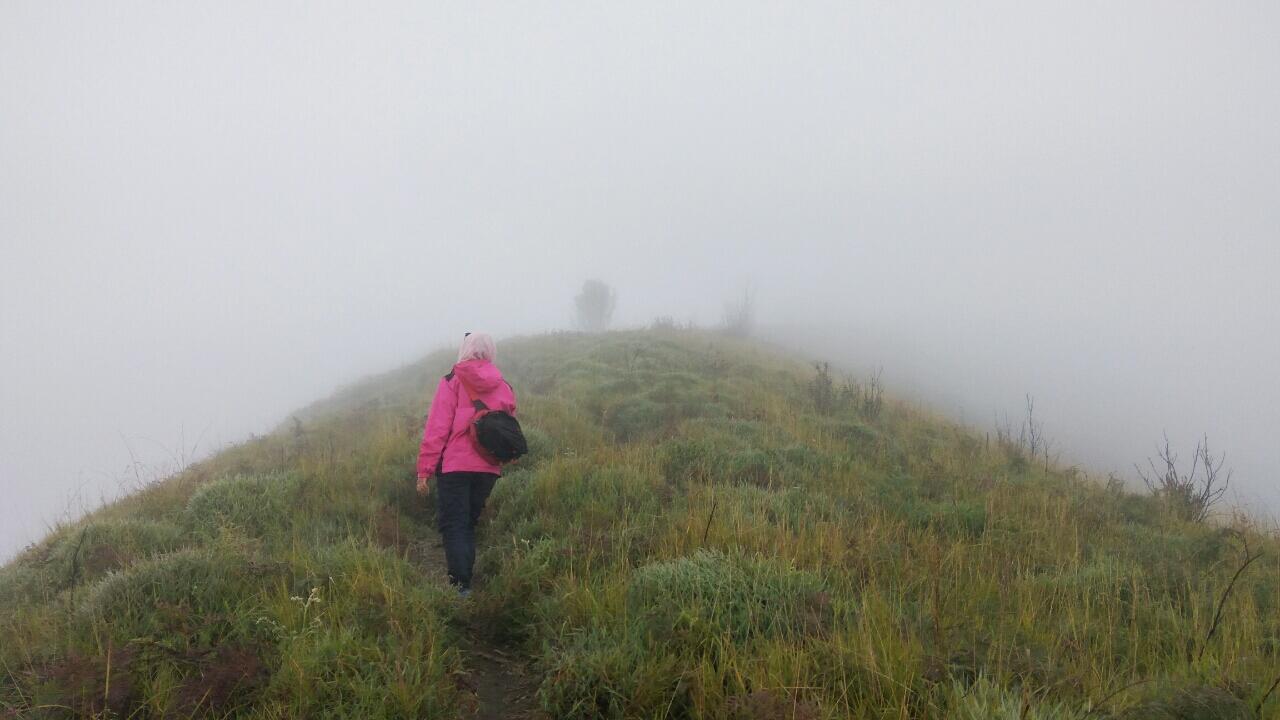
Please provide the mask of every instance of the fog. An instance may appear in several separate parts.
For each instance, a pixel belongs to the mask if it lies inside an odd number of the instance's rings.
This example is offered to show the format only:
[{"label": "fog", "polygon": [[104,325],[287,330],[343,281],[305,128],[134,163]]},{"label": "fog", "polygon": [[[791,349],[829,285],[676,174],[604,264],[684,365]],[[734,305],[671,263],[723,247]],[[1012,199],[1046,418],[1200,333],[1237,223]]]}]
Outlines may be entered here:
[{"label": "fog", "polygon": [[983,429],[1019,410],[1028,392],[1065,462],[1129,474],[1165,431],[1186,454],[1202,432],[1229,454],[1239,501],[1263,515],[1280,506],[1273,439],[1280,434],[1280,300],[1274,283],[1280,259],[1280,4],[1260,2],[681,3],[583,4],[85,3],[10,0],[0,6],[0,475],[0,560],[41,535],[50,523],[285,419],[289,412],[362,375],[393,367],[479,328],[505,335],[568,327],[573,293],[591,276],[618,289],[617,326],[641,326],[659,315],[714,326],[726,300],[752,288],[762,335],[858,374],[880,366],[892,390]]}]

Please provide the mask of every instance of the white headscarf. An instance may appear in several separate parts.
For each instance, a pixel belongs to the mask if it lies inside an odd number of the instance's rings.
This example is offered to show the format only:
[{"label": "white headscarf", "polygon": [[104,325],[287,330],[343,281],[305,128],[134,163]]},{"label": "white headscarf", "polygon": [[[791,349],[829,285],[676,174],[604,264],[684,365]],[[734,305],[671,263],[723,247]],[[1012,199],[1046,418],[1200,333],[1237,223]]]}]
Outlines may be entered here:
[{"label": "white headscarf", "polygon": [[478,359],[492,362],[496,361],[496,345],[491,336],[486,333],[474,332],[465,336],[459,351],[457,363]]}]

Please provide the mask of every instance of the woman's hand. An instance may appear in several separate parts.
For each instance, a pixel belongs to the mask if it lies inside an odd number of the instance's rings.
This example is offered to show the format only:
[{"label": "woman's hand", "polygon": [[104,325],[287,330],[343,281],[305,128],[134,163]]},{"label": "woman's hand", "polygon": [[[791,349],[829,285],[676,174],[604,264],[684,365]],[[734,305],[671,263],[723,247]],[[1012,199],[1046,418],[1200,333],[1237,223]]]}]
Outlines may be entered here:
[{"label": "woman's hand", "polygon": [[417,486],[416,486],[418,494],[425,497],[429,492],[429,476],[419,476],[417,479]]}]

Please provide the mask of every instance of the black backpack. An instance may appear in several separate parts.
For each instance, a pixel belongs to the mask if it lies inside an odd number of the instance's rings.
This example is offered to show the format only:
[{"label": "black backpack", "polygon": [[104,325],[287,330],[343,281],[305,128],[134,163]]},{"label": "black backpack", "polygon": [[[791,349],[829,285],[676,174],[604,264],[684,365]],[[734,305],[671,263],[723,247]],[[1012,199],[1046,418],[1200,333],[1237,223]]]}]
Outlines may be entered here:
[{"label": "black backpack", "polygon": [[470,434],[473,442],[479,451],[497,464],[507,464],[513,462],[528,452],[527,444],[520,425],[516,418],[505,411],[488,409],[483,402],[475,398],[468,385],[459,378],[460,383],[472,403],[475,413],[471,423]]}]

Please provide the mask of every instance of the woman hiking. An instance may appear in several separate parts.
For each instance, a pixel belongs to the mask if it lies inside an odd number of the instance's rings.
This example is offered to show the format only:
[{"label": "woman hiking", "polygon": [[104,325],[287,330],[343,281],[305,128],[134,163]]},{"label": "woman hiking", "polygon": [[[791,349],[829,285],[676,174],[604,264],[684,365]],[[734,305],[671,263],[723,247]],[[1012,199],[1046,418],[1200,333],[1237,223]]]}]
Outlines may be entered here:
[{"label": "woman hiking", "polygon": [[464,598],[469,596],[475,557],[475,527],[487,499],[501,472],[501,465],[472,439],[471,426],[479,403],[489,410],[515,415],[516,403],[514,392],[495,365],[496,347],[492,338],[484,333],[468,333],[463,340],[457,362],[439,383],[426,420],[417,466],[417,491],[426,496],[433,475],[437,488],[438,528],[442,537],[450,582]]}]

